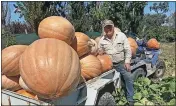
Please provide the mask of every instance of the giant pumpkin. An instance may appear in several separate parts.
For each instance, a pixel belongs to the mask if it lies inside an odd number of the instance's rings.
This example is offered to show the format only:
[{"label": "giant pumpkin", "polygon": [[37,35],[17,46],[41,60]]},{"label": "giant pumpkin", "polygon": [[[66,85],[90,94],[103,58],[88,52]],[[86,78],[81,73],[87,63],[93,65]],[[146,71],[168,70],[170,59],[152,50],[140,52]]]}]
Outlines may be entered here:
[{"label": "giant pumpkin", "polygon": [[92,41],[93,45],[91,48],[91,54],[96,56],[98,53],[98,47],[97,42],[93,39],[89,39]]},{"label": "giant pumpkin", "polygon": [[22,45],[12,45],[14,46],[10,46],[2,50],[2,74],[6,75],[7,76],[15,76],[19,75],[20,71],[19,70],[19,60],[21,55],[25,50],[27,47],[28,46]]},{"label": "giant pumpkin", "polygon": [[109,55],[103,54],[105,55],[98,55],[97,57],[100,61],[102,65],[102,70],[103,72],[102,73],[107,71],[111,69],[112,69],[113,65],[112,61]]},{"label": "giant pumpkin", "polygon": [[99,42],[102,36],[100,36],[95,39],[95,40],[97,43],[98,45],[99,43]]},{"label": "giant pumpkin", "polygon": [[91,52],[91,48],[95,46],[87,35],[81,32],[75,32],[75,35],[77,39],[77,52],[79,56],[80,57]]},{"label": "giant pumpkin", "polygon": [[128,38],[128,42],[129,42],[132,54],[134,57],[136,55],[136,51],[138,47],[137,43],[136,42],[133,38],[129,37]]},{"label": "giant pumpkin", "polygon": [[40,97],[42,98],[49,99],[60,97],[68,94],[69,91],[71,91],[76,88],[79,82],[81,74],[81,70],[80,65],[79,58],[76,52],[67,44],[63,41],[51,38],[43,38],[45,39],[41,39],[37,40],[30,45],[26,50],[21,57],[19,65],[20,67],[20,74],[23,80],[29,89]]},{"label": "giant pumpkin", "polygon": [[27,86],[24,82],[21,76],[19,79],[19,84],[23,89],[27,91],[32,92]]},{"label": "giant pumpkin", "polygon": [[151,49],[159,49],[160,48],[160,44],[159,43],[155,38],[151,38],[147,43],[147,47]]},{"label": "giant pumpkin", "polygon": [[24,96],[32,98],[36,98],[36,95],[34,93],[26,91],[27,90],[22,89],[15,92],[17,93]]},{"label": "giant pumpkin", "polygon": [[81,73],[83,77],[87,80],[91,79],[100,75],[102,71],[102,67],[101,63],[99,59],[93,55],[89,55],[84,57],[80,60],[81,66]]},{"label": "giant pumpkin", "polygon": [[19,76],[7,77],[9,76],[2,75],[2,89],[7,89],[8,90],[15,91],[21,89],[20,85],[19,84]]},{"label": "giant pumpkin", "polygon": [[42,20],[39,25],[38,30],[38,34],[40,38],[54,38],[65,41],[67,43],[70,45],[71,44],[73,39],[74,39],[75,31],[75,30],[72,24],[66,19],[60,16],[51,16],[49,17],[48,17]]}]

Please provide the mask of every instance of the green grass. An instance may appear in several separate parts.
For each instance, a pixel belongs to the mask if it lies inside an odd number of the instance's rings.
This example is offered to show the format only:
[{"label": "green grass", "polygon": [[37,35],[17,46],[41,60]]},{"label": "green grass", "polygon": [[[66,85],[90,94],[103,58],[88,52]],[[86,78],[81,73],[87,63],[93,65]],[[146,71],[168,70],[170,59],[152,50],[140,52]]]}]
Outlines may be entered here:
[{"label": "green grass", "polygon": [[166,65],[166,72],[164,76],[165,77],[169,76],[173,76],[174,75],[175,77],[175,70],[176,72],[175,67],[175,56],[176,58],[175,51],[175,42],[171,43],[160,43],[161,48],[162,52],[160,55],[160,59],[161,57],[162,61],[163,59]]}]

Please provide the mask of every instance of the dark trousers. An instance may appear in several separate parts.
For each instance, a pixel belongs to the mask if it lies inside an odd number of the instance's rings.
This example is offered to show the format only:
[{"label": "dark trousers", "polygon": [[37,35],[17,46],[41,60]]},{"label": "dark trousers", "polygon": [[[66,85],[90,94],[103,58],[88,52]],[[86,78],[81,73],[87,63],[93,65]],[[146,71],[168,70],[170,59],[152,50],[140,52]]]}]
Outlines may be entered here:
[{"label": "dark trousers", "polygon": [[133,101],[134,91],[133,83],[134,83],[132,75],[132,73],[127,71],[125,67],[124,66],[124,62],[119,62],[121,63],[113,63],[114,67],[116,70],[116,71],[120,72],[120,73],[122,76],[123,77],[126,90],[126,95],[127,101]]}]

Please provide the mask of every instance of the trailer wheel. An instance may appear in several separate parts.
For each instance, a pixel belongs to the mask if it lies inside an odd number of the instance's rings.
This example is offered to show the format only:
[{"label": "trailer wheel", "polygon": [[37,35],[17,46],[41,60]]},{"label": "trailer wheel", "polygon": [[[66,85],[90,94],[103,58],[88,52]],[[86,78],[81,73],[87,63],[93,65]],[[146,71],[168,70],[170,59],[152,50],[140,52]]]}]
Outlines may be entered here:
[{"label": "trailer wheel", "polygon": [[156,70],[153,76],[153,78],[159,78],[163,77],[164,73],[165,73],[166,67],[165,62],[161,60],[159,60],[156,65]]},{"label": "trailer wheel", "polygon": [[97,100],[96,106],[115,106],[116,104],[115,100],[111,93],[107,92],[105,92],[105,93],[101,95],[101,93],[99,96]]},{"label": "trailer wheel", "polygon": [[134,82],[137,78],[141,77],[145,77],[146,75],[146,73],[143,68],[139,68],[137,69],[131,74],[133,74],[133,78]]}]

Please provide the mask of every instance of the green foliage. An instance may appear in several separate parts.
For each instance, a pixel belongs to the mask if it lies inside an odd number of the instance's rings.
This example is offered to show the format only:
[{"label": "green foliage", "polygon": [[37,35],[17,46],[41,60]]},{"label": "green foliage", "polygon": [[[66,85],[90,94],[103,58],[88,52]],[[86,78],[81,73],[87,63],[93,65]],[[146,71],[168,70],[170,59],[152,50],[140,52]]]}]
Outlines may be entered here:
[{"label": "green foliage", "polygon": [[168,11],[169,9],[169,3],[167,2],[162,2],[156,3],[157,2],[153,3],[153,6],[150,6],[150,11],[153,10],[157,13],[160,13],[158,12],[163,13],[164,13]]},{"label": "green foliage", "polygon": [[9,46],[17,44],[16,43],[16,42],[15,38],[7,28],[2,28],[1,30],[1,34],[2,44],[1,49],[3,49]]},{"label": "green foliage", "polygon": [[[176,78],[172,77],[168,77],[166,78],[165,78],[160,82],[155,83],[153,82],[147,78],[138,78],[135,82],[134,84],[135,94],[133,98],[134,98],[136,102],[135,105],[175,105],[175,98],[176,100],[175,92],[176,94],[175,88],[175,84]],[[125,97],[123,89],[117,89],[118,95],[115,96],[115,97],[117,101],[117,105],[124,104],[126,103],[126,100],[121,99]]]}]

